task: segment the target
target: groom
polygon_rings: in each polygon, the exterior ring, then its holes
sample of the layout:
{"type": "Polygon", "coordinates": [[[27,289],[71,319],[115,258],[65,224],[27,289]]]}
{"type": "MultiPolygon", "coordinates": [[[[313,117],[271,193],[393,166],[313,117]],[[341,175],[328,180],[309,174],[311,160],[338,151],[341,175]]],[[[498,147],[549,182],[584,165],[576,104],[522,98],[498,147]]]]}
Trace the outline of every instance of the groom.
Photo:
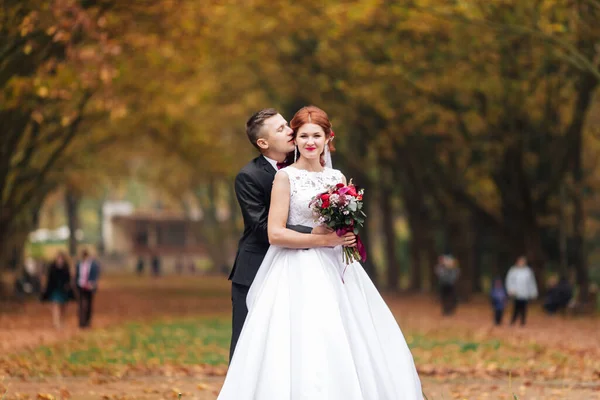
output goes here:
{"type": "MultiPolygon", "coordinates": [[[[229,278],[232,282],[232,336],[230,350],[230,361],[233,354],[248,312],[246,301],[247,293],[270,246],[267,231],[267,220],[269,212],[272,185],[277,170],[287,165],[285,161],[288,154],[294,151],[295,147],[292,130],[285,119],[274,108],[267,108],[253,114],[246,123],[246,131],[248,138],[261,154],[241,169],[235,180],[235,192],[242,212],[244,223],[244,231],[239,243],[235,261],[229,278]]],[[[322,227],[288,226],[288,228],[306,234],[306,248],[337,245],[337,234],[322,227]]]]}

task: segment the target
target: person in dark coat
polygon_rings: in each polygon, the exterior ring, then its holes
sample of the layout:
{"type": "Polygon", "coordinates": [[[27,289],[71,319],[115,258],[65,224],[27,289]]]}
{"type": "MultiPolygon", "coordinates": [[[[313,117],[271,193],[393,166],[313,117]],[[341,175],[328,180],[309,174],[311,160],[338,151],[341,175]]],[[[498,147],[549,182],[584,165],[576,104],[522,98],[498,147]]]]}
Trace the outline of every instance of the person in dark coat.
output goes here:
{"type": "Polygon", "coordinates": [[[41,297],[42,302],[52,302],[52,313],[54,328],[61,329],[67,303],[75,299],[74,291],[72,285],[70,267],[66,256],[63,252],[59,252],[55,260],[50,265],[48,269],[47,276],[46,287],[41,297]]]}
{"type": "Polygon", "coordinates": [[[438,278],[442,310],[442,314],[445,316],[451,315],[455,312],[457,305],[456,283],[460,275],[460,271],[456,264],[455,259],[449,255],[439,257],[439,264],[435,268],[435,272],[438,278]]]}
{"type": "Polygon", "coordinates": [[[156,277],[160,276],[161,270],[161,261],[158,255],[158,254],[155,253],[153,257],[151,262],[152,272],[153,276],[156,277]]]}
{"type": "Polygon", "coordinates": [[[144,259],[141,255],[138,259],[136,266],[136,271],[138,275],[142,275],[144,273],[145,265],[144,259]]]}
{"type": "Polygon", "coordinates": [[[557,284],[548,290],[543,306],[548,314],[553,314],[561,310],[565,310],[573,296],[573,290],[566,276],[562,276],[557,284]]]}

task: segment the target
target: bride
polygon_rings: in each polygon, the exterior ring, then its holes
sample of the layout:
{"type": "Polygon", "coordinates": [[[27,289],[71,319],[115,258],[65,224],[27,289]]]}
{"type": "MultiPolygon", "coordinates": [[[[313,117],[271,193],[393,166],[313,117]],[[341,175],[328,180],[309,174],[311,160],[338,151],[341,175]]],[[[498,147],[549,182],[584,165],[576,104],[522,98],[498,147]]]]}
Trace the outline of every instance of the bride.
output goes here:
{"type": "Polygon", "coordinates": [[[420,382],[412,356],[401,331],[388,307],[359,263],[354,263],[347,267],[342,281],[339,272],[344,270],[341,247],[327,248],[297,249],[293,233],[286,228],[286,224],[316,226],[308,203],[317,194],[325,191],[327,186],[347,181],[341,172],[323,165],[331,146],[331,125],[326,113],[317,107],[309,106],[298,111],[291,122],[299,156],[294,164],[280,170],[274,180],[268,222],[268,233],[271,246],[248,293],[248,314],[218,400],[404,400],[423,399],[420,382]]]}

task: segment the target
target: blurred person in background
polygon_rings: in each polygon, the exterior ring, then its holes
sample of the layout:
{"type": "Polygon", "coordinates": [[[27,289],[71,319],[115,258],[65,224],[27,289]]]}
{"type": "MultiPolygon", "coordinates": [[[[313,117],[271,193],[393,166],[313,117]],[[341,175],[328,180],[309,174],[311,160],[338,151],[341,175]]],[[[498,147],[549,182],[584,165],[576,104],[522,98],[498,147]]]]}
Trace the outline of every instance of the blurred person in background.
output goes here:
{"type": "Polygon", "coordinates": [[[439,257],[439,262],[435,269],[439,284],[442,309],[442,315],[450,315],[454,313],[457,305],[456,284],[460,274],[460,270],[456,265],[455,259],[449,255],[445,255],[439,257]]]}
{"type": "Polygon", "coordinates": [[[514,302],[513,314],[511,321],[512,326],[520,316],[521,324],[523,327],[526,322],[527,307],[529,302],[538,296],[537,286],[534,273],[527,264],[526,257],[520,256],[517,260],[514,266],[511,267],[506,278],[506,288],[509,296],[513,298],[514,302]]]}
{"type": "Polygon", "coordinates": [[[543,307],[546,312],[551,315],[561,310],[565,310],[573,296],[573,289],[570,284],[568,278],[565,276],[561,276],[558,282],[549,289],[544,302],[543,307]]]}
{"type": "Polygon", "coordinates": [[[51,302],[52,317],[55,329],[60,330],[63,325],[63,319],[66,309],[67,303],[75,299],[74,291],[72,285],[71,278],[70,265],[64,252],[59,252],[53,262],[49,265],[47,273],[46,287],[41,297],[42,302],[51,302]]]}
{"type": "Polygon", "coordinates": [[[15,293],[18,298],[22,299],[27,296],[38,295],[41,293],[41,282],[39,274],[38,264],[35,259],[28,255],[27,255],[24,260],[23,268],[17,276],[15,280],[15,293]]]}
{"type": "Polygon", "coordinates": [[[177,275],[182,275],[184,270],[184,261],[183,257],[179,256],[176,261],[175,264],[175,271],[177,275]]]}
{"type": "Polygon", "coordinates": [[[195,275],[197,271],[196,264],[194,260],[195,259],[190,259],[188,266],[189,272],[191,275],[195,275]]]}
{"type": "Polygon", "coordinates": [[[508,300],[508,296],[504,287],[502,278],[496,277],[493,282],[490,295],[493,311],[494,309],[494,319],[495,325],[501,325],[505,308],[508,300]]]}
{"type": "Polygon", "coordinates": [[[100,267],[97,261],[92,258],[88,250],[84,250],[82,253],[82,260],[77,264],[76,273],[76,284],[78,289],[79,311],[79,326],[82,328],[88,328],[91,323],[93,308],[93,299],[98,286],[98,282],[100,274],[100,267]]]}
{"type": "Polygon", "coordinates": [[[155,253],[152,258],[151,265],[152,269],[152,273],[154,277],[158,277],[160,275],[161,271],[161,261],[158,255],[158,254],[155,253]]]}
{"type": "Polygon", "coordinates": [[[139,256],[136,266],[136,271],[138,275],[142,275],[144,271],[145,267],[145,262],[143,256],[139,256]]]}

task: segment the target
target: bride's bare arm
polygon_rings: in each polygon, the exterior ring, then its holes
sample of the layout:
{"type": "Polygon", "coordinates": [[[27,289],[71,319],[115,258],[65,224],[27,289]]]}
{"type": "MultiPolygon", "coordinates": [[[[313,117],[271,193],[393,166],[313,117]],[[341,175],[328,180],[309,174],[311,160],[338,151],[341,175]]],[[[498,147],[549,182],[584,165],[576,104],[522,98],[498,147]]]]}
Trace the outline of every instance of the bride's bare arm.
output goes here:
{"type": "Polygon", "coordinates": [[[270,244],[288,248],[296,248],[301,249],[319,247],[333,247],[339,245],[354,245],[356,239],[353,234],[348,234],[340,237],[334,232],[326,234],[305,234],[294,231],[286,227],[289,212],[290,192],[290,188],[289,179],[285,171],[279,171],[276,175],[273,184],[270,208],[268,219],[268,235],[270,244]],[[346,235],[352,238],[351,242],[346,241],[346,235]]]}

